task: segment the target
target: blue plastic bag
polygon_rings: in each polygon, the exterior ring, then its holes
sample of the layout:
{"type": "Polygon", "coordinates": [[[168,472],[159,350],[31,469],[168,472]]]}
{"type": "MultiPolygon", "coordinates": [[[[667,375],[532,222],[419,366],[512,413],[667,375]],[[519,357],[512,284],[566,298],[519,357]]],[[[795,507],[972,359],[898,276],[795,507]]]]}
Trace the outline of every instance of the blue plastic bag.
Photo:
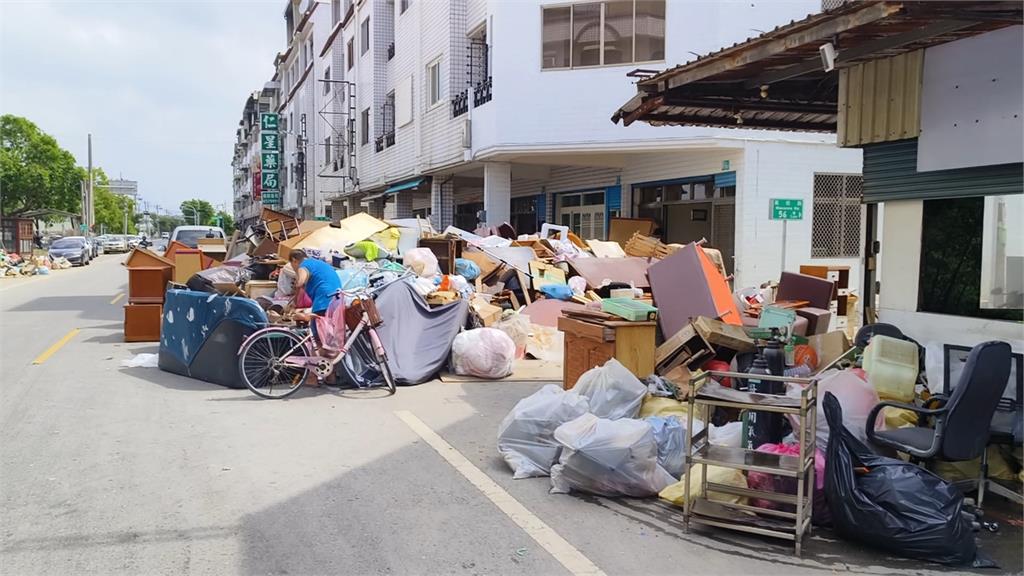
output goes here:
{"type": "Polygon", "coordinates": [[[684,426],[676,417],[664,417],[652,416],[643,419],[652,427],[657,445],[658,463],[675,478],[679,478],[683,474],[685,454],[684,426]]]}
{"type": "Polygon", "coordinates": [[[457,258],[456,261],[456,274],[463,276],[468,281],[474,281],[480,274],[480,269],[476,262],[467,259],[457,258]]]}
{"type": "Polygon", "coordinates": [[[567,285],[561,284],[548,284],[541,287],[540,291],[548,297],[563,300],[570,300],[573,295],[571,288],[567,285]]]}

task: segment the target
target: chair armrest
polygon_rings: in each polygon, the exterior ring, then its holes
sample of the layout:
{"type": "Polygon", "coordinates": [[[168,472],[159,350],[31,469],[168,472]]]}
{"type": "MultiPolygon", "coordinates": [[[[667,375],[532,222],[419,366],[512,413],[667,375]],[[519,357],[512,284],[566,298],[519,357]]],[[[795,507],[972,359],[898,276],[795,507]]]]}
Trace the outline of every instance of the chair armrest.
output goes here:
{"type": "Polygon", "coordinates": [[[948,408],[944,407],[936,409],[927,409],[911,404],[889,401],[882,401],[875,405],[869,414],[866,421],[866,433],[870,439],[873,435],[877,417],[881,410],[886,407],[891,407],[909,410],[924,416],[933,416],[942,414],[946,412],[948,408]]]}

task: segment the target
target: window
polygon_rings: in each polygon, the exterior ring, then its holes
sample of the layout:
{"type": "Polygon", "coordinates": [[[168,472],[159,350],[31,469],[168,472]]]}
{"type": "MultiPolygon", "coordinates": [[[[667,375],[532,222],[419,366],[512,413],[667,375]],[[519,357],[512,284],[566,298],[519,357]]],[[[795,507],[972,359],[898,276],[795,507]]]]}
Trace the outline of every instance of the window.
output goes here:
{"type": "Polygon", "coordinates": [[[921,257],[919,281],[918,310],[925,312],[1017,321],[1024,320],[1024,208],[1024,196],[1013,195],[930,200],[923,201],[921,257]]]}
{"type": "Polygon", "coordinates": [[[370,45],[370,18],[368,17],[362,21],[360,32],[360,54],[363,55],[368,52],[370,45]]]}
{"type": "Polygon", "coordinates": [[[400,0],[399,3],[399,8],[400,14],[404,14],[408,9],[412,1],[413,0],[400,0]]]}
{"type": "Polygon", "coordinates": [[[571,6],[544,8],[542,28],[542,68],[549,69],[615,65],[664,60],[665,18],[665,0],[610,0],[603,2],[578,3],[571,6]]]}
{"type": "Polygon", "coordinates": [[[352,70],[354,63],[354,39],[350,39],[347,43],[347,51],[346,49],[347,57],[347,66],[348,70],[352,70]]]}
{"type": "Polygon", "coordinates": [[[477,228],[479,221],[477,214],[484,209],[484,205],[481,201],[477,203],[468,203],[456,205],[453,217],[454,225],[458,228],[471,231],[477,228]]]}
{"type": "Polygon", "coordinates": [[[331,84],[330,82],[331,78],[331,71],[330,66],[326,66],[324,73],[324,86],[323,91],[324,95],[330,94],[331,84]]]}
{"type": "Polygon", "coordinates": [[[537,198],[536,194],[531,196],[521,197],[511,199],[510,212],[511,224],[518,234],[535,234],[538,230],[537,198]]]}
{"type": "Polygon", "coordinates": [[[439,103],[441,99],[441,60],[439,59],[427,66],[427,85],[428,107],[431,107],[439,103]]]}
{"type": "Polygon", "coordinates": [[[834,258],[859,257],[861,249],[861,203],[863,184],[862,175],[822,174],[815,174],[813,188],[813,207],[811,256],[815,258],[834,258]]]}
{"type": "Polygon", "coordinates": [[[361,116],[360,129],[361,127],[361,145],[365,145],[369,143],[370,119],[370,109],[368,108],[362,111],[361,116]]]}
{"type": "Polygon", "coordinates": [[[324,165],[331,165],[331,138],[329,135],[324,141],[324,165]]]}

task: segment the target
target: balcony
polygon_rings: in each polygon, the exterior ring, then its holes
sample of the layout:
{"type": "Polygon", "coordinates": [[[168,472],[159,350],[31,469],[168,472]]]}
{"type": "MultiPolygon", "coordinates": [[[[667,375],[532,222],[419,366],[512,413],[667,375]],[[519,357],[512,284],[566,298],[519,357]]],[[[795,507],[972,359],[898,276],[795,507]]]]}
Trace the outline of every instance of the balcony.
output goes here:
{"type": "Polygon", "coordinates": [[[468,91],[462,91],[451,98],[452,116],[457,117],[468,112],[469,105],[468,96],[468,91]]]}
{"type": "Polygon", "coordinates": [[[389,61],[393,59],[395,55],[395,43],[393,42],[388,45],[387,50],[387,60],[389,61]]]}
{"type": "Polygon", "coordinates": [[[382,152],[385,147],[385,138],[383,135],[375,138],[375,152],[382,152]]]}
{"type": "Polygon", "coordinates": [[[384,134],[385,143],[385,147],[390,147],[395,145],[395,132],[396,131],[392,130],[384,134]]]}
{"type": "Polygon", "coordinates": [[[479,82],[474,88],[474,107],[478,107],[492,100],[492,79],[488,76],[486,80],[479,82]]]}

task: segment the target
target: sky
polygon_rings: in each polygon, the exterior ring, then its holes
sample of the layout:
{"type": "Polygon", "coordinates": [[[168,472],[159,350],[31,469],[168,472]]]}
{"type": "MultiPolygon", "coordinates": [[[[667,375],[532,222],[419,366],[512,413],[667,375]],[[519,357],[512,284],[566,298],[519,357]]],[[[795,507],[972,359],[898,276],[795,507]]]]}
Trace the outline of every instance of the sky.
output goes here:
{"type": "Polygon", "coordinates": [[[175,214],[182,200],[203,198],[232,212],[232,149],[246,96],[271,79],[275,54],[284,49],[285,35],[283,14],[286,1],[200,0],[156,1],[138,0],[22,1],[0,0],[0,113],[27,117],[72,153],[83,167],[87,162],[87,134],[92,133],[94,166],[102,167],[108,176],[139,181],[139,194],[153,210],[156,206],[175,214]]]}

